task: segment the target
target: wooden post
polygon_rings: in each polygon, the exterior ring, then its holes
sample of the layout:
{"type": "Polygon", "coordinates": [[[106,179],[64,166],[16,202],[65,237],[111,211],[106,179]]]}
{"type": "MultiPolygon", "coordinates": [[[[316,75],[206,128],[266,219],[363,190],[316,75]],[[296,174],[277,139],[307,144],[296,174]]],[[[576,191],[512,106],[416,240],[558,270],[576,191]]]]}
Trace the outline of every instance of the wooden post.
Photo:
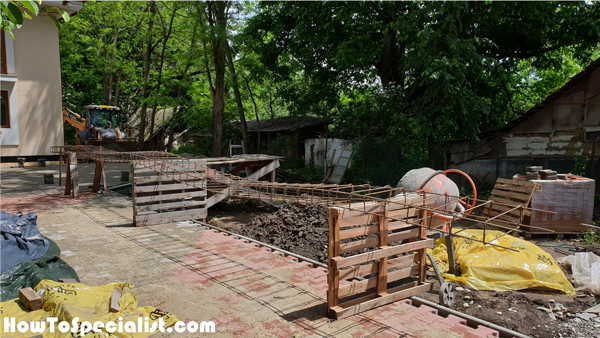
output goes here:
{"type": "Polygon", "coordinates": [[[328,226],[329,224],[328,243],[329,269],[328,274],[328,293],[327,293],[329,308],[335,307],[339,305],[339,299],[338,295],[339,287],[339,272],[337,268],[337,264],[335,258],[340,256],[340,242],[339,235],[340,231],[339,224],[340,213],[344,211],[337,208],[328,208],[328,226]]]}
{"type": "Polygon", "coordinates": [[[79,191],[78,176],[77,159],[77,155],[74,151],[69,154],[69,163],[70,161],[69,167],[71,179],[70,179],[74,198],[79,198],[79,191]]]}
{"type": "Polygon", "coordinates": [[[71,179],[70,160],[70,155],[69,155],[66,160],[66,173],[65,186],[65,190],[64,194],[66,195],[70,195],[71,193],[71,183],[72,185],[71,179]]]}
{"type": "Polygon", "coordinates": [[[594,179],[595,175],[595,148],[597,140],[597,133],[595,133],[594,136],[592,145],[591,162],[591,173],[590,178],[593,179],[594,179]]]}
{"type": "Polygon", "coordinates": [[[499,175],[499,159],[500,141],[500,136],[498,136],[496,140],[496,180],[498,179],[499,175]]]}
{"type": "MultiPolygon", "coordinates": [[[[426,280],[426,272],[427,266],[426,262],[427,256],[427,250],[428,249],[424,248],[418,251],[419,259],[419,280],[420,284],[423,284],[426,280]]],[[[427,227],[419,227],[419,236],[418,236],[420,241],[427,240],[427,227]]],[[[430,228],[431,224],[429,224],[428,228],[429,226],[430,228]]]]}
{"type": "Polygon", "coordinates": [[[95,167],[94,177],[92,189],[92,192],[97,193],[99,190],[101,180],[102,170],[102,162],[98,160],[96,160],[95,167]]]}
{"type": "Polygon", "coordinates": [[[135,177],[135,163],[131,163],[131,193],[133,209],[133,225],[137,227],[137,212],[136,205],[137,207],[136,200],[136,191],[135,186],[136,182],[135,177]]]}
{"type": "Polygon", "coordinates": [[[61,157],[63,156],[62,147],[59,153],[59,181],[58,185],[61,186],[62,186],[62,162],[63,158],[61,157]]]}
{"type": "Polygon", "coordinates": [[[101,162],[101,168],[103,180],[104,191],[104,195],[107,196],[108,194],[107,184],[105,170],[104,162],[101,162]]]}
{"type": "MultiPolygon", "coordinates": [[[[388,261],[388,257],[384,257],[379,259],[378,271],[377,290],[377,294],[379,297],[387,295],[387,279],[388,261]]],[[[384,211],[378,216],[379,228],[379,243],[380,249],[388,246],[388,224],[387,219],[388,213],[387,206],[384,206],[384,211]]]]}

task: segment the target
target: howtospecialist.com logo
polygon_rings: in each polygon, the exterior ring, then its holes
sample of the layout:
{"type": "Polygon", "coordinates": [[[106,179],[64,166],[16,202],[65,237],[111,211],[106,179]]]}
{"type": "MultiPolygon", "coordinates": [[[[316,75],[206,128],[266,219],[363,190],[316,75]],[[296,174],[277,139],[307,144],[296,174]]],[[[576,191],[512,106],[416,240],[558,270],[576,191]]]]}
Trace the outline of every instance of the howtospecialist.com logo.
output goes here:
{"type": "Polygon", "coordinates": [[[34,333],[44,333],[48,327],[50,333],[53,333],[57,330],[62,333],[66,333],[71,332],[73,337],[83,337],[90,332],[99,333],[153,333],[157,332],[176,333],[190,332],[215,333],[215,325],[213,321],[199,323],[192,321],[186,323],[180,320],[171,327],[165,328],[165,323],[162,317],[150,325],[149,317],[138,318],[137,322],[133,321],[128,321],[124,322],[122,317],[119,317],[118,321],[109,321],[105,323],[100,321],[92,323],[88,321],[79,322],[79,317],[73,318],[72,322],[64,321],[58,322],[58,317],[48,317],[43,321],[22,321],[16,322],[15,317],[4,317],[4,333],[25,333],[29,332],[34,333]]]}

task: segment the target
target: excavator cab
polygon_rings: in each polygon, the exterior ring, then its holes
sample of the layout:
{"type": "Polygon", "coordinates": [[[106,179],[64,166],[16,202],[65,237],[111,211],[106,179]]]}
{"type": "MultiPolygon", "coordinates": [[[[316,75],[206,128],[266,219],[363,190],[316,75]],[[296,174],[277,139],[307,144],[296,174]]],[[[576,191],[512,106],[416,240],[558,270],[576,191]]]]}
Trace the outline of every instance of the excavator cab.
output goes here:
{"type": "Polygon", "coordinates": [[[84,107],[85,110],[86,124],[87,139],[92,140],[121,140],[121,133],[119,127],[119,108],[114,106],[90,105],[84,107]]]}
{"type": "Polygon", "coordinates": [[[120,109],[114,106],[94,105],[89,105],[84,107],[85,111],[82,117],[66,108],[63,108],[63,121],[72,125],[78,130],[76,140],[78,145],[95,145],[118,151],[131,151],[137,149],[137,144],[131,135],[131,128],[120,125],[124,122],[121,118],[120,109]]]}

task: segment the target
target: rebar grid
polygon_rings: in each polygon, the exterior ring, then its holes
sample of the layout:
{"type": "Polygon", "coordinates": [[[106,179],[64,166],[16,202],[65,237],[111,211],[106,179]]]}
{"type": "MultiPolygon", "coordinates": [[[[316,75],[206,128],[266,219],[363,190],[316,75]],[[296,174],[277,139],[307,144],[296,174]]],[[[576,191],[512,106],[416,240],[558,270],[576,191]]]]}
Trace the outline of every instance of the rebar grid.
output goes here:
{"type": "Polygon", "coordinates": [[[525,210],[544,212],[548,211],[511,205],[493,201],[419,191],[412,191],[401,188],[377,187],[366,184],[361,185],[311,184],[291,184],[254,180],[225,173],[171,153],[155,151],[125,152],[117,152],[98,146],[53,146],[50,151],[61,154],[72,152],[76,153],[78,158],[101,161],[109,163],[134,163],[145,167],[178,182],[186,184],[192,189],[206,189],[216,195],[227,195],[231,197],[285,203],[300,203],[340,208],[353,212],[380,217],[383,210],[417,209],[422,217],[410,217],[408,211],[404,217],[385,216],[388,221],[399,221],[414,226],[422,227],[448,235],[465,238],[467,237],[452,232],[453,223],[460,218],[483,225],[484,240],[468,239],[514,251],[519,251],[512,248],[503,247],[494,243],[499,238],[513,232],[523,232],[522,226],[550,231],[549,229],[522,224],[522,217],[517,221],[509,221],[501,217],[518,210],[522,216],[525,210]],[[509,210],[494,217],[471,214],[476,210],[491,204],[508,207],[509,210]],[[449,231],[432,227],[434,217],[451,218],[449,231]],[[488,227],[502,228],[509,231],[486,242],[485,233],[488,227]],[[448,206],[461,202],[466,205],[465,211],[460,213],[452,210],[448,210],[448,206]]]}

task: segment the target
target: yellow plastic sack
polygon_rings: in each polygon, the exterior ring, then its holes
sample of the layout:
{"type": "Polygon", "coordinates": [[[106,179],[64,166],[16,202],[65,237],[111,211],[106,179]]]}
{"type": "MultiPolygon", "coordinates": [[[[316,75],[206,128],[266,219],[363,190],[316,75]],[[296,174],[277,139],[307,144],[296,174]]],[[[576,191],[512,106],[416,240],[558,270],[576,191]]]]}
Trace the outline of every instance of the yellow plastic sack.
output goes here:
{"type": "MultiPolygon", "coordinates": [[[[140,317],[144,326],[146,322],[145,317],[148,317],[149,328],[162,317],[165,328],[174,325],[178,320],[173,314],[167,313],[150,306],[142,307],[137,307],[137,297],[131,290],[135,286],[127,282],[118,282],[107,284],[103,286],[90,286],[80,283],[61,283],[48,280],[43,280],[33,289],[37,292],[42,289],[43,308],[39,310],[30,312],[23,308],[19,300],[15,299],[0,303],[1,316],[0,327],[0,336],[5,337],[30,337],[41,334],[28,331],[22,334],[16,329],[14,333],[4,331],[5,322],[9,317],[9,327],[11,317],[15,317],[15,323],[22,321],[30,322],[45,321],[45,327],[44,338],[62,338],[81,337],[81,324],[86,321],[93,323],[99,321],[105,324],[110,321],[118,323],[121,316],[123,324],[129,321],[137,324],[140,317]],[[123,293],[119,300],[120,312],[109,312],[109,303],[114,287],[122,289],[123,293]],[[75,317],[79,317],[77,323],[78,331],[74,333],[69,332],[63,333],[58,330],[58,323],[66,320],[71,326],[75,317]],[[50,323],[46,322],[46,317],[55,317],[59,320],[55,325],[54,333],[50,333],[50,323]]],[[[133,333],[123,332],[108,333],[107,329],[102,329],[102,333],[89,332],[83,336],[87,338],[112,337],[119,337],[144,338],[153,334],[148,332],[137,332],[133,333]]]]}
{"type": "MultiPolygon", "coordinates": [[[[492,243],[502,246],[518,250],[519,252],[509,250],[460,237],[453,237],[454,252],[457,269],[461,271],[461,276],[456,276],[449,273],[447,250],[444,237],[437,240],[437,247],[430,251],[445,279],[468,285],[476,290],[491,290],[502,291],[538,288],[556,290],[571,296],[576,296],[575,291],[552,256],[530,242],[507,235],[499,238],[504,233],[497,231],[486,231],[486,242],[496,238],[492,243]]],[[[462,230],[459,235],[480,240],[483,240],[483,230],[462,230]]]]}

